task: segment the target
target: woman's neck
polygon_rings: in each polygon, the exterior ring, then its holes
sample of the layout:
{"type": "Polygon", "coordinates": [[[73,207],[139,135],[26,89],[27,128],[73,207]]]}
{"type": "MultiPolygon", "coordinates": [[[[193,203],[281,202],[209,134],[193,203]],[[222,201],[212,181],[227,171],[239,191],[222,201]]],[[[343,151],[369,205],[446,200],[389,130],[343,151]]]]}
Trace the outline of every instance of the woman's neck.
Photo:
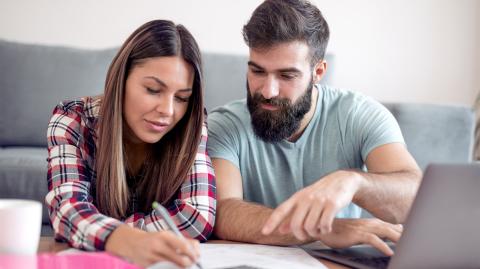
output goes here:
{"type": "Polygon", "coordinates": [[[147,151],[147,145],[144,143],[136,143],[126,142],[125,145],[125,150],[127,158],[126,168],[128,173],[129,174],[133,176],[137,175],[139,172],[146,158],[147,151]]]}

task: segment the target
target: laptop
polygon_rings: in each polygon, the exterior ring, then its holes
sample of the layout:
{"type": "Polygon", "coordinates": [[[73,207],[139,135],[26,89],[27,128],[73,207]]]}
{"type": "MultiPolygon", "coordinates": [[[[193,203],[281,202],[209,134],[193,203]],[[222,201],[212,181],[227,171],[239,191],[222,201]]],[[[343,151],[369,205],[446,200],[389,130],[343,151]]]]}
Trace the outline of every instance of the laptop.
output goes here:
{"type": "Polygon", "coordinates": [[[433,164],[428,166],[414,202],[408,216],[401,239],[394,247],[395,254],[390,258],[370,246],[356,246],[345,249],[305,249],[313,256],[329,260],[355,268],[387,268],[391,269],[404,268],[480,268],[480,163],[471,163],[469,164],[433,164]]]}

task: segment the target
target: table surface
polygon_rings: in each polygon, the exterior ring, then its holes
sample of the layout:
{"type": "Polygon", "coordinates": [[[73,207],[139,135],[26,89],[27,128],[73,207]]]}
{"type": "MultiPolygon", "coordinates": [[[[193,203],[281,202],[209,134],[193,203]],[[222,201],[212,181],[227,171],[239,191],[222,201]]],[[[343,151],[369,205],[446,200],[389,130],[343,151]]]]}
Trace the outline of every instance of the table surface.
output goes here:
{"type": "MultiPolygon", "coordinates": [[[[56,253],[63,250],[67,249],[70,247],[65,243],[61,243],[57,242],[52,238],[54,237],[41,237],[39,244],[38,251],[40,253],[56,253]]],[[[342,269],[349,268],[323,259],[319,259],[327,268],[332,269],[342,269]]],[[[216,240],[212,240],[208,242],[215,243],[226,243],[230,241],[216,240]]]]}

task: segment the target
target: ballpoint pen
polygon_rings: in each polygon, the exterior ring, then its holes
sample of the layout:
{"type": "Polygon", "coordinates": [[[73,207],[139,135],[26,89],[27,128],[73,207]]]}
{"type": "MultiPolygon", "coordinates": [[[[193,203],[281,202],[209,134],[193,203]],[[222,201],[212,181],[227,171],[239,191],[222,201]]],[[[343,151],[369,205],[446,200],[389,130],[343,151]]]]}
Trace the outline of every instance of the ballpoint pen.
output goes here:
{"type": "MultiPolygon", "coordinates": [[[[174,234],[180,238],[184,239],[184,236],[181,234],[176,225],[171,218],[170,215],[166,209],[162,205],[157,202],[153,202],[152,206],[155,211],[160,214],[160,215],[164,220],[169,228],[174,234]]],[[[203,268],[198,261],[195,265],[200,269],[204,269],[203,268]]]]}

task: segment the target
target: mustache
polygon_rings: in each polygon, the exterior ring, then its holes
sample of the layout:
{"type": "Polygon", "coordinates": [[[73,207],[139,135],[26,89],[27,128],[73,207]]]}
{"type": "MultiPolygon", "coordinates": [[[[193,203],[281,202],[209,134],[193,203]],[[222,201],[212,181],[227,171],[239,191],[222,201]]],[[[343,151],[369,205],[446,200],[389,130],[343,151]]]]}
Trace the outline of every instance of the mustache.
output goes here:
{"type": "Polygon", "coordinates": [[[252,97],[253,101],[258,104],[264,104],[282,107],[289,107],[291,104],[290,100],[286,98],[277,98],[279,97],[267,99],[262,96],[261,94],[257,93],[255,93],[252,97]]]}

